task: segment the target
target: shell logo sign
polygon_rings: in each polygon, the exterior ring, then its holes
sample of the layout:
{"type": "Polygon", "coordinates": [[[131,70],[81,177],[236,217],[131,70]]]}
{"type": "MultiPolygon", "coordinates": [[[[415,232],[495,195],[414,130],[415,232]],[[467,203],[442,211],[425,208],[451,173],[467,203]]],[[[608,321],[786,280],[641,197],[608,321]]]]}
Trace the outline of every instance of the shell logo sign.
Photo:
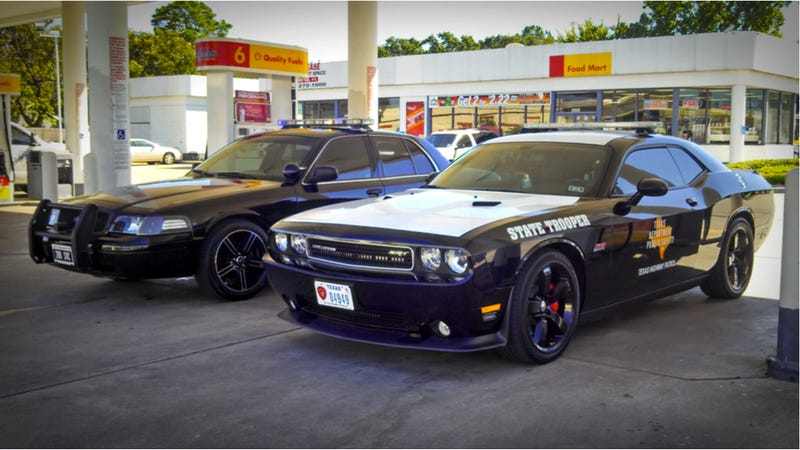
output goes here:
{"type": "Polygon", "coordinates": [[[297,76],[308,76],[308,53],[306,49],[299,47],[263,43],[241,40],[212,38],[197,41],[196,48],[196,66],[198,71],[220,71],[227,70],[235,72],[268,73],[276,75],[297,76]]]}
{"type": "Polygon", "coordinates": [[[569,55],[556,55],[550,56],[549,65],[549,77],[572,77],[593,76],[612,75],[612,52],[605,52],[603,53],[577,54],[569,55]]]}

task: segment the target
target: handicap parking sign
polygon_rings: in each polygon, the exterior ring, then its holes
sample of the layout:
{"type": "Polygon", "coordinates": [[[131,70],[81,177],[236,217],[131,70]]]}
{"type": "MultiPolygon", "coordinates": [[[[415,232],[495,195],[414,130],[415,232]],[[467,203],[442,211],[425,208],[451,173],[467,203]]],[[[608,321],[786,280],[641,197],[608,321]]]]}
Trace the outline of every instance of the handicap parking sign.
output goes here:
{"type": "Polygon", "coordinates": [[[120,129],[116,130],[116,139],[119,140],[125,140],[126,138],[126,130],[124,129],[120,129]]]}

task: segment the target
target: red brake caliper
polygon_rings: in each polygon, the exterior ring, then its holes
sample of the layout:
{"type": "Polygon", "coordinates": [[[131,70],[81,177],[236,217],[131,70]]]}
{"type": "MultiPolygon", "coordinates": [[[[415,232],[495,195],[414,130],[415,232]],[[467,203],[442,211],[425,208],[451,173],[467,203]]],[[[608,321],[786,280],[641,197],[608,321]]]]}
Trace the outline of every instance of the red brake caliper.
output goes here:
{"type": "MultiPolygon", "coordinates": [[[[557,313],[559,309],[559,304],[557,300],[549,304],[549,308],[553,311],[557,313]]],[[[555,286],[552,282],[549,287],[549,292],[553,294],[555,286]]]]}

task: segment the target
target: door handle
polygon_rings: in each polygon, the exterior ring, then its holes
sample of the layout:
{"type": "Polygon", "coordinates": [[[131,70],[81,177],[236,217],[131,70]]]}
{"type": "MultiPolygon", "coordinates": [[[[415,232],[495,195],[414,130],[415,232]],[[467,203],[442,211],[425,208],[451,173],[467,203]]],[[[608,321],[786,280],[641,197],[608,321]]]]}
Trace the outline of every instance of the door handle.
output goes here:
{"type": "Polygon", "coordinates": [[[691,197],[690,197],[686,199],[687,204],[688,204],[693,207],[697,206],[698,202],[695,198],[691,197]]]}
{"type": "Polygon", "coordinates": [[[382,193],[382,189],[380,188],[371,188],[366,191],[366,192],[369,197],[376,197],[381,195],[382,193]]]}

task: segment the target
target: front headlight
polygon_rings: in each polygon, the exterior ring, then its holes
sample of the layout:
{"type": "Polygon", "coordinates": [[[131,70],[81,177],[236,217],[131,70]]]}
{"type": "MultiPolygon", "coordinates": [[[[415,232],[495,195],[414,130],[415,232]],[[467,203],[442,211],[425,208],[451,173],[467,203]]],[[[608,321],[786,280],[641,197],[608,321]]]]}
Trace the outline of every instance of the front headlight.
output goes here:
{"type": "Polygon", "coordinates": [[[276,246],[279,251],[284,252],[287,250],[288,246],[288,238],[287,234],[283,233],[276,233],[274,237],[275,243],[276,246]]]}
{"type": "Polygon", "coordinates": [[[423,267],[431,271],[437,271],[441,263],[441,251],[437,248],[424,247],[420,249],[420,257],[423,267]]]}
{"type": "Polygon", "coordinates": [[[469,267],[469,254],[465,250],[459,249],[448,249],[445,253],[445,261],[449,268],[455,273],[460,275],[466,272],[469,267]]]}
{"type": "Polygon", "coordinates": [[[305,235],[291,235],[291,245],[295,252],[301,255],[306,255],[307,249],[307,243],[305,235]]]}
{"type": "Polygon", "coordinates": [[[156,235],[160,234],[184,232],[191,229],[190,221],[186,217],[178,216],[166,216],[168,217],[154,215],[148,216],[123,215],[116,218],[110,229],[111,232],[135,235],[156,235]]]}

